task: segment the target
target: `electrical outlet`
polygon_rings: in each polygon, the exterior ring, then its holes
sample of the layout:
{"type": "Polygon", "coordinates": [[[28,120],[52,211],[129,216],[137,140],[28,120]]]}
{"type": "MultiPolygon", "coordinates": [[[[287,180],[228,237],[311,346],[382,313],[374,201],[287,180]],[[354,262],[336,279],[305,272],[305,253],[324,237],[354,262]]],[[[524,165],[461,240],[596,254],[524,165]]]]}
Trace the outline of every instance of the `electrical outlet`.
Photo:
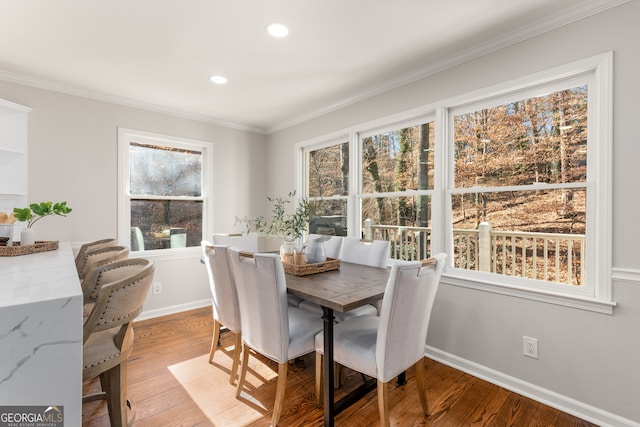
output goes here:
{"type": "Polygon", "coordinates": [[[153,294],[158,294],[162,293],[162,283],[160,282],[154,282],[153,285],[153,294]]]}
{"type": "Polygon", "coordinates": [[[534,338],[523,336],[523,355],[529,357],[537,359],[539,358],[538,351],[538,339],[534,338]]]}

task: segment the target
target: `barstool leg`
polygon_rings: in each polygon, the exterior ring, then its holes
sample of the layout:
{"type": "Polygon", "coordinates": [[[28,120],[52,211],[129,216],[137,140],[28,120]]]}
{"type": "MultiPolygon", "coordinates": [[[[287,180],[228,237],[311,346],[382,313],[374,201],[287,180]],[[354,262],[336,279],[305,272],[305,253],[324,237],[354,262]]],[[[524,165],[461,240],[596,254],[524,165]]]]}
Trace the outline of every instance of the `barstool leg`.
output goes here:
{"type": "Polygon", "coordinates": [[[127,390],[127,360],[100,375],[103,389],[106,393],[106,397],[110,421],[112,427],[120,427],[129,426],[133,423],[135,416],[131,404],[126,398],[127,390]],[[131,419],[128,416],[128,408],[132,413],[131,419]]]}

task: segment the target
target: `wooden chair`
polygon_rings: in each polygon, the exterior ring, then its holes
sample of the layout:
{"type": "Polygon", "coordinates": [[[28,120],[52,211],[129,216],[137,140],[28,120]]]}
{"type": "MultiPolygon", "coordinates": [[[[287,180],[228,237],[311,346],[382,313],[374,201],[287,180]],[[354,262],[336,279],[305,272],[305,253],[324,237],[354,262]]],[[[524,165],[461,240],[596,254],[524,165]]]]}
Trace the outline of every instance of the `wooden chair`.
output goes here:
{"type": "Polygon", "coordinates": [[[218,346],[221,326],[225,326],[235,337],[235,344],[230,379],[231,385],[235,381],[241,353],[241,321],[235,282],[231,269],[228,252],[228,245],[213,245],[207,241],[201,241],[203,259],[207,269],[212,298],[214,324],[213,329],[213,334],[209,359],[211,365],[218,346]]]}
{"type": "Polygon", "coordinates": [[[111,425],[115,427],[131,425],[136,417],[131,403],[127,398],[127,360],[132,353],[134,336],[132,325],[135,318],[140,314],[154,276],[154,264],[150,260],[134,258],[120,261],[97,267],[92,274],[99,276],[100,285],[97,291],[97,297],[90,313],[85,319],[83,329],[83,379],[86,380],[99,375],[102,391],[83,397],[83,403],[106,398],[111,425]],[[131,416],[127,416],[130,410],[131,416]]]}
{"type": "MultiPolygon", "coordinates": [[[[415,365],[417,386],[420,400],[424,412],[427,416],[429,412],[424,385],[424,350],[431,311],[447,255],[442,253],[424,261],[404,262],[400,261],[393,265],[384,295],[380,316],[362,316],[348,319],[335,325],[333,333],[334,351],[334,361],[363,374],[377,379],[378,404],[382,426],[389,426],[388,396],[387,383],[410,367],[415,365]]],[[[322,397],[322,355],[324,347],[324,338],[322,333],[316,337],[316,404],[321,407],[322,397]]]]}
{"type": "Polygon", "coordinates": [[[278,378],[275,402],[271,422],[274,427],[278,424],[284,399],[288,362],[313,351],[315,335],[323,329],[322,321],[320,317],[287,304],[285,275],[280,256],[276,254],[257,253],[250,257],[242,256],[238,249],[230,247],[229,252],[232,269],[235,277],[241,316],[243,353],[242,367],[237,387],[236,397],[240,397],[244,384],[247,371],[250,349],[255,351],[278,363],[278,378]]]}

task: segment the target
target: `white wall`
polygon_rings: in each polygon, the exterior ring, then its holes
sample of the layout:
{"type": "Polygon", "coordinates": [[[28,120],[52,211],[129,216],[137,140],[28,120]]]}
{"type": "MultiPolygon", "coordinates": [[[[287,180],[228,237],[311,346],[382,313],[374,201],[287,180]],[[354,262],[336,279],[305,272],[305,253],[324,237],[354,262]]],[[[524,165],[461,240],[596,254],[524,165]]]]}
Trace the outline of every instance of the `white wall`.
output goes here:
{"type": "MultiPolygon", "coordinates": [[[[117,237],[117,170],[117,128],[120,127],[211,142],[213,146],[214,168],[213,232],[228,232],[234,230],[235,217],[246,213],[263,214],[265,209],[266,137],[258,134],[236,130],[76,96],[0,81],[0,98],[33,108],[28,118],[28,202],[53,201],[66,201],[73,211],[67,218],[51,217],[38,222],[34,227],[38,240],[56,240],[74,242],[85,242],[107,237],[117,237]]],[[[156,260],[156,280],[163,283],[163,293],[156,295],[150,294],[145,304],[145,315],[159,314],[210,302],[210,294],[206,273],[198,255],[187,258],[173,259],[164,257],[156,260]]]]}
{"type": "Polygon", "coordinates": [[[294,143],[388,115],[605,52],[614,51],[614,109],[613,272],[613,295],[618,304],[612,316],[457,287],[443,281],[434,308],[428,342],[429,355],[603,425],[632,425],[640,422],[639,392],[640,376],[640,261],[637,250],[640,234],[637,219],[640,208],[640,192],[634,190],[639,181],[638,106],[640,94],[640,28],[636,22],[640,14],[640,2],[633,1],[607,11],[359,103],[273,134],[269,136],[269,194],[281,194],[290,190],[294,183],[294,143]],[[539,340],[540,360],[522,357],[522,335],[532,336],[539,340]]]}

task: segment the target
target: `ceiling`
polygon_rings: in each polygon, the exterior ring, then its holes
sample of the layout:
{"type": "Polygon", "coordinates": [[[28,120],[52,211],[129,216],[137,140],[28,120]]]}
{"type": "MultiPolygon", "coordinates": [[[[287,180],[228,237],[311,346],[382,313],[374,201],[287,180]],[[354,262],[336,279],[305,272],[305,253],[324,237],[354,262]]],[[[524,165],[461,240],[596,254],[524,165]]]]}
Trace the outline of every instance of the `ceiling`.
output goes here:
{"type": "Polygon", "coordinates": [[[194,0],[0,0],[0,79],[177,115],[262,133],[269,133],[390,89],[627,1],[622,0],[194,0]],[[269,36],[264,29],[274,21],[289,27],[289,36],[280,40],[269,36]],[[230,81],[224,86],[213,84],[208,78],[213,74],[223,74],[230,81]]]}

